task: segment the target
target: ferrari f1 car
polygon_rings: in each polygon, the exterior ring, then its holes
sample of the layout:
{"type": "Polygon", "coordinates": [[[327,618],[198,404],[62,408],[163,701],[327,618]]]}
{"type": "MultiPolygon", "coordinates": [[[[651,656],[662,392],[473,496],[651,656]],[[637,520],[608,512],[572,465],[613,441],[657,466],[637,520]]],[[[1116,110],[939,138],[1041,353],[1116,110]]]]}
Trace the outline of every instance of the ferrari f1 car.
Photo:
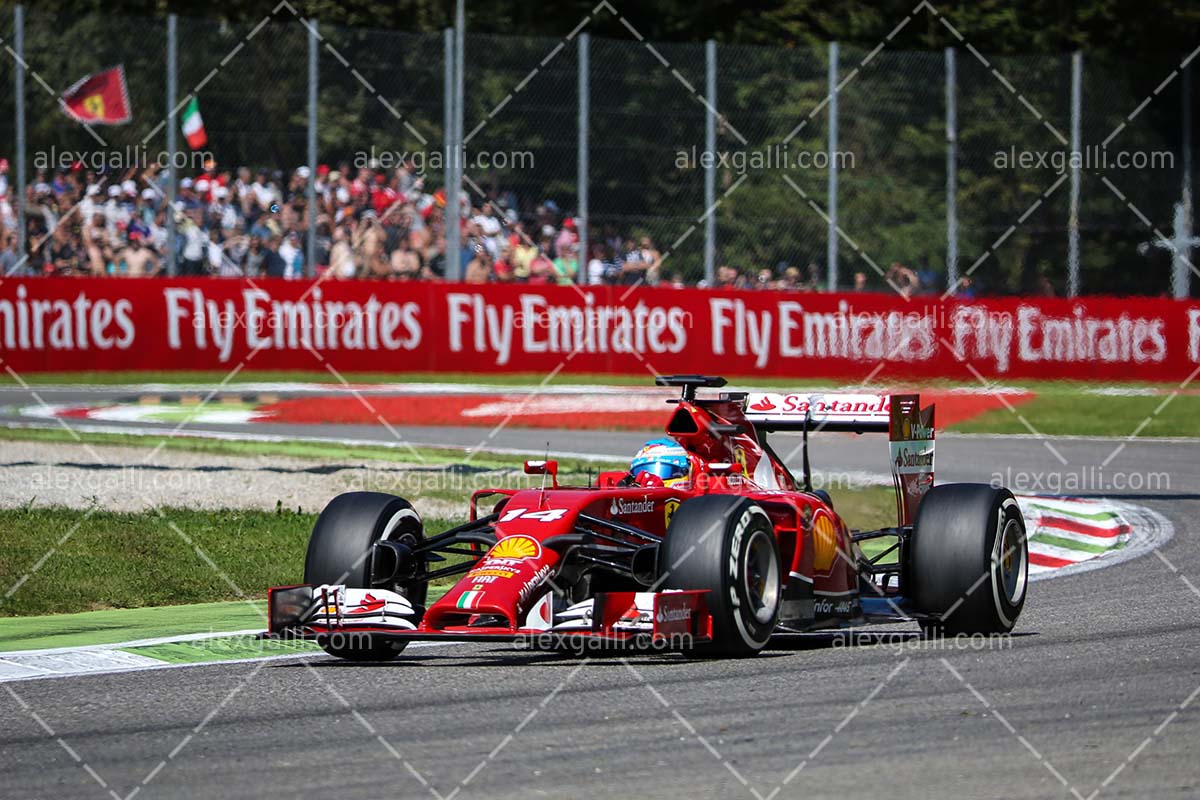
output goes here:
{"type": "Polygon", "coordinates": [[[1026,600],[1028,561],[1025,525],[1016,501],[1007,489],[975,484],[934,485],[933,407],[922,409],[917,395],[735,393],[697,398],[697,389],[723,387],[724,378],[674,375],[656,381],[682,390],[667,418],[666,433],[686,451],[688,479],[668,484],[646,473],[603,472],[586,486],[558,485],[556,461],[526,461],[525,472],[541,476],[541,488],[479,490],[472,495],[466,523],[430,536],[413,506],[400,496],[359,491],[335,496],[317,520],[307,549],[303,585],[272,588],[269,593],[269,635],[313,639],[334,656],[356,660],[391,659],[413,640],[596,642],[675,647],[698,656],[744,656],[766,647],[772,635],[912,619],[928,632],[991,634],[1011,631],[1026,600]],[[888,434],[897,505],[897,526],[876,530],[854,530],[842,519],[828,493],[812,488],[807,449],[808,435],[832,431],[888,434]],[[767,439],[776,430],[803,435],[803,475],[795,478],[767,439]],[[451,589],[428,603],[429,584],[457,577],[451,589]],[[868,558],[861,544],[875,538],[892,545],[868,558]]]}

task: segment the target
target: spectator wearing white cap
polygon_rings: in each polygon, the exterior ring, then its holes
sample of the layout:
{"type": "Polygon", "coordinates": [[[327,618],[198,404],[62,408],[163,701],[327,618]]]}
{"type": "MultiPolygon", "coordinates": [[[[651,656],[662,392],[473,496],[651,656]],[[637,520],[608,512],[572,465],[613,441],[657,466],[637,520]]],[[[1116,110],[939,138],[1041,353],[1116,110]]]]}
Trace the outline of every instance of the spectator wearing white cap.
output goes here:
{"type": "Polygon", "coordinates": [[[192,211],[183,215],[177,231],[183,240],[180,273],[185,276],[200,276],[205,274],[205,259],[207,252],[208,238],[201,226],[198,211],[192,211]]]}
{"type": "Polygon", "coordinates": [[[285,266],[284,277],[288,279],[296,279],[303,276],[304,264],[304,255],[300,245],[299,234],[293,230],[283,240],[278,250],[278,254],[283,261],[285,266]]]}
{"type": "Polygon", "coordinates": [[[208,241],[206,245],[206,258],[208,273],[216,275],[222,274],[222,269],[225,258],[225,252],[223,244],[220,238],[220,233],[216,228],[208,230],[208,241]]]}
{"type": "Polygon", "coordinates": [[[493,260],[499,256],[502,242],[503,244],[502,228],[498,220],[494,217],[489,216],[484,218],[480,227],[480,232],[484,245],[488,251],[493,260]]]}
{"type": "Polygon", "coordinates": [[[86,187],[84,196],[79,205],[79,212],[81,219],[90,219],[97,213],[103,213],[103,201],[101,198],[101,186],[96,183],[91,183],[86,187]]]}
{"type": "Polygon", "coordinates": [[[209,208],[210,215],[215,218],[221,229],[226,232],[232,231],[237,225],[240,219],[240,215],[237,208],[229,201],[229,189],[225,186],[217,184],[212,187],[211,193],[213,198],[209,208]]]}
{"type": "Polygon", "coordinates": [[[279,196],[278,191],[273,182],[269,181],[267,170],[261,170],[258,174],[257,179],[252,183],[250,187],[253,197],[261,208],[268,209],[273,204],[279,201],[279,196]]]}
{"type": "Polygon", "coordinates": [[[115,184],[108,187],[108,199],[104,206],[104,212],[109,228],[115,228],[119,226],[127,226],[130,219],[129,206],[122,202],[122,187],[115,184]]]}

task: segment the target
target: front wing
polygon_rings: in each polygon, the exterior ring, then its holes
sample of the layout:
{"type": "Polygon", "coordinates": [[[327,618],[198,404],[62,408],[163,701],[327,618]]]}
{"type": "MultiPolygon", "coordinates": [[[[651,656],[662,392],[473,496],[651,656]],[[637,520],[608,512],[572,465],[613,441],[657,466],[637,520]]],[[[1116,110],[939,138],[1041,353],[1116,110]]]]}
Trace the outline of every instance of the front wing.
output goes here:
{"type": "Polygon", "coordinates": [[[555,612],[553,594],[546,594],[529,608],[519,627],[492,625],[482,616],[468,624],[431,629],[420,624],[424,610],[397,593],[378,589],[357,589],[338,585],[274,587],[268,591],[269,637],[320,641],[340,636],[365,635],[396,641],[432,640],[449,641],[493,641],[522,642],[532,647],[551,647],[578,641],[600,641],[661,648],[686,647],[711,641],[712,624],[706,601],[708,591],[617,592],[599,593],[593,598],[555,612]]]}

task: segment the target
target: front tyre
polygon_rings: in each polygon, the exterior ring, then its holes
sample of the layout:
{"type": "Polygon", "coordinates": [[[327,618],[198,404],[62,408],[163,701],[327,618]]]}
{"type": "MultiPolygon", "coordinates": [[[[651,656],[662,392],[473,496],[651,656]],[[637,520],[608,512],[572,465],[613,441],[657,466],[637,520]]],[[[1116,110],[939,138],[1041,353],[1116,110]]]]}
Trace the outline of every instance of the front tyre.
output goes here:
{"type": "Polygon", "coordinates": [[[684,501],[674,514],[659,552],[658,571],[663,588],[690,590],[708,590],[707,603],[712,620],[712,642],[690,648],[691,654],[708,657],[738,657],[755,654],[766,645],[778,622],[781,606],[781,563],[773,523],[761,507],[744,498],[726,495],[708,495],[684,501]]]}
{"type": "MultiPolygon", "coordinates": [[[[371,588],[371,557],[375,542],[392,539],[416,547],[423,539],[423,523],[409,502],[397,496],[373,492],[349,492],[334,497],[320,514],[311,535],[305,561],[304,582],[314,586],[325,584],[365,589],[371,588]]],[[[319,643],[330,654],[347,660],[366,661],[390,660],[399,654],[407,642],[375,640],[369,633],[334,637],[319,643]]],[[[400,592],[415,604],[424,604],[427,583],[418,579],[402,585],[382,587],[400,592]]]]}
{"type": "Polygon", "coordinates": [[[932,488],[920,503],[911,539],[908,578],[911,597],[918,610],[932,617],[920,622],[925,631],[950,635],[1007,633],[1012,630],[1024,606],[1028,581],[1028,546],[1025,524],[1019,506],[1009,490],[982,484],[948,484],[932,488]]]}

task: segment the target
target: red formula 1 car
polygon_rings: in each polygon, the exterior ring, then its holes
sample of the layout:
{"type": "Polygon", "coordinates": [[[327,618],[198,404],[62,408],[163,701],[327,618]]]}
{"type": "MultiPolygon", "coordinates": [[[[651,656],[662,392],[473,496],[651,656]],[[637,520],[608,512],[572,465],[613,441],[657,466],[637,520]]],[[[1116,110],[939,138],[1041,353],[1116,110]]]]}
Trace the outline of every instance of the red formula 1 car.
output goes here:
{"type": "Polygon", "coordinates": [[[1008,490],[974,483],[933,486],[933,408],[921,409],[916,395],[726,393],[698,399],[697,389],[725,386],[724,378],[673,375],[657,382],[683,389],[667,419],[666,433],[686,450],[688,479],[669,486],[645,473],[602,472],[592,486],[559,486],[555,461],[526,462],[526,472],[542,475],[542,489],[481,489],[471,497],[469,522],[429,537],[412,505],[398,496],[361,492],[339,495],[320,514],[307,549],[304,585],[273,588],[269,594],[270,635],[314,639],[336,657],[366,660],[394,658],[410,640],[524,640],[532,644],[670,646],[698,655],[741,656],[761,650],[773,634],[915,619],[923,628],[951,633],[1003,633],[1012,629],[1024,605],[1028,573],[1027,533],[1017,504],[1008,490]],[[890,457],[897,495],[898,524],[881,530],[855,531],[839,516],[829,495],[810,486],[807,435],[826,431],[890,434],[890,457]],[[804,473],[798,481],[766,440],[772,430],[804,434],[804,473]],[[427,586],[449,576],[461,576],[448,592],[427,605],[427,586]],[[859,543],[890,538],[894,545],[868,559],[859,543]]]}

